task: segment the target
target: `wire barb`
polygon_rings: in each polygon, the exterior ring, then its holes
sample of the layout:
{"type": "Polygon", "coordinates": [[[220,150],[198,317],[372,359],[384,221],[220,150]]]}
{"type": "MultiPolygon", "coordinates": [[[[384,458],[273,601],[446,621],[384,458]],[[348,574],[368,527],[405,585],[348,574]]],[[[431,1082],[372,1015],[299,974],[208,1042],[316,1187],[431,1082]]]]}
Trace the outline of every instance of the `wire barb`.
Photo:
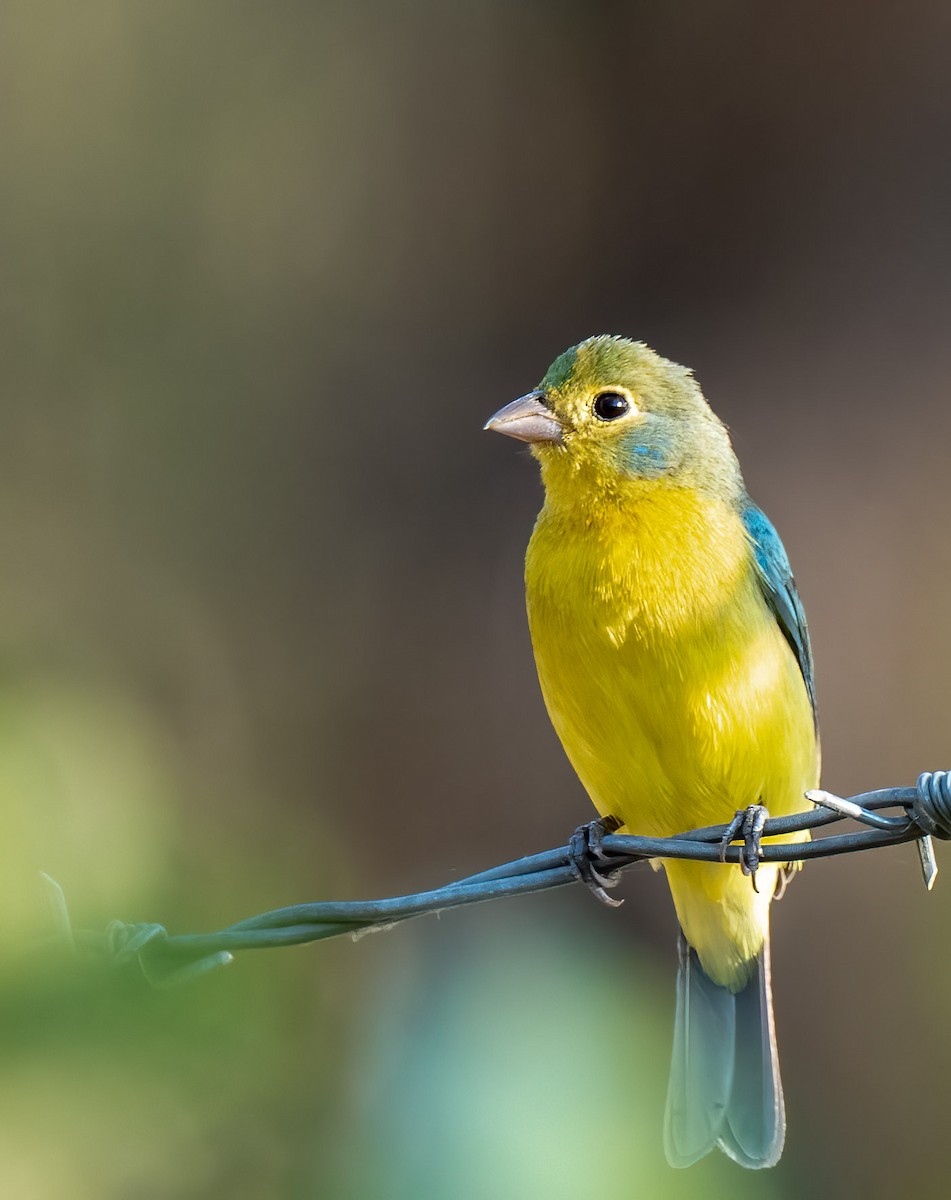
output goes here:
{"type": "Polygon", "coordinates": [[[212,933],[170,935],[161,924],[111,922],[103,932],[73,930],[62,888],[44,874],[59,940],[94,953],[114,964],[137,962],[147,982],[159,988],[190,981],[232,961],[237,951],[303,944],[333,937],[383,929],[412,918],[474,903],[551,889],[580,881],[579,850],[594,851],[599,882],[613,883],[618,873],[647,858],[687,859],[745,865],[755,882],[755,866],[765,862],[790,863],[916,841],[926,885],[930,891],[937,873],[931,838],[951,839],[951,772],[922,773],[915,787],[882,789],[844,799],[822,790],[806,794],[815,807],[790,816],[768,817],[764,809],[744,810],[743,821],[691,830],[673,837],[655,838],[604,832],[581,847],[577,831],[568,845],[524,857],[430,891],[380,900],[306,903],[259,914],[212,933]],[[858,822],[863,828],[807,841],[774,843],[767,839],[835,824],[847,819],[858,822]],[[743,845],[730,844],[742,828],[743,845]]]}
{"type": "Polygon", "coordinates": [[[951,772],[945,771],[921,773],[917,782],[917,801],[914,811],[915,820],[927,833],[945,840],[951,839],[951,772]]]}

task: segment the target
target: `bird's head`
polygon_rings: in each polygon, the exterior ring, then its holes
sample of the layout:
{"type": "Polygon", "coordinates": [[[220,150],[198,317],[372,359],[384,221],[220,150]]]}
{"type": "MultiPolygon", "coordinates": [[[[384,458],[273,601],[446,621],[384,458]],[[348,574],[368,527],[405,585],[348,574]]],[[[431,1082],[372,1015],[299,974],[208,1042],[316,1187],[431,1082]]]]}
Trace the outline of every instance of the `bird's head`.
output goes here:
{"type": "Polygon", "coordinates": [[[689,370],[659,356],[645,344],[603,334],[588,339],[564,352],[552,363],[537,389],[514,401],[492,416],[484,427],[527,442],[540,463],[548,495],[564,490],[606,496],[630,491],[629,486],[655,481],[712,491],[730,500],[743,489],[738,466],[725,428],[711,410],[689,370]]]}

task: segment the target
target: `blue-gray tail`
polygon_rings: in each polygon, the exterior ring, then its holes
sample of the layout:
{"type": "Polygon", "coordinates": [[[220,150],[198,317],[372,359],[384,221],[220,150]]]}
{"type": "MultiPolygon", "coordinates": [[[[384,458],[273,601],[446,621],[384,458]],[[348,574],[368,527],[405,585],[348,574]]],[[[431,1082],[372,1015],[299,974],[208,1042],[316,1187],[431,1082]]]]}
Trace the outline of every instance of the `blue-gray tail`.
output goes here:
{"type": "Polygon", "coordinates": [[[751,981],[737,994],[712,982],[702,969],[698,956],[680,935],[674,1041],[664,1129],[665,1156],[673,1167],[688,1167],[718,1145],[735,1162],[750,1168],[772,1167],[780,1159],[785,1135],[785,1115],[773,1021],[768,940],[758,958],[751,981]]]}

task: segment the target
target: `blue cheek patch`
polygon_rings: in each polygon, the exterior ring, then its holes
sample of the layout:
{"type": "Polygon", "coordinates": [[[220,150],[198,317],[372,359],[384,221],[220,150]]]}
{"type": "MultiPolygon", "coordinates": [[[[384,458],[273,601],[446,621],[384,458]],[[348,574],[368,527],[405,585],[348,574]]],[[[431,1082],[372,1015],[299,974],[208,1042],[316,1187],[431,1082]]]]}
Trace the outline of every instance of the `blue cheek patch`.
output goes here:
{"type": "Polygon", "coordinates": [[[663,474],[671,465],[670,447],[667,439],[662,436],[649,437],[650,432],[658,433],[661,431],[651,431],[640,429],[637,434],[637,440],[624,447],[623,468],[626,472],[637,477],[653,478],[663,474]],[[648,434],[648,441],[644,439],[644,434],[648,434]]]}
{"type": "Polygon", "coordinates": [[[666,456],[658,447],[641,444],[633,447],[631,452],[635,455],[649,459],[656,463],[666,463],[666,456]]]}

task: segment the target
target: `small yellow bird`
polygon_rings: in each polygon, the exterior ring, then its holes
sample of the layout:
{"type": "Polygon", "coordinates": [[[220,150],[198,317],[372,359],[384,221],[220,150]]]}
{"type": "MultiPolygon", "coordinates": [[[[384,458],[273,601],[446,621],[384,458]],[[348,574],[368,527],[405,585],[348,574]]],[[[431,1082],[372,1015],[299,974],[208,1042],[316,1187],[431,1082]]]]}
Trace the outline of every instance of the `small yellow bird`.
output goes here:
{"type": "MultiPolygon", "coordinates": [[[[782,543],[766,516],[749,501],[726,428],[711,411],[690,371],[627,339],[597,335],[557,357],[538,389],[502,408],[485,427],[529,443],[542,471],[546,497],[528,548],[526,566],[527,609],[539,680],[550,718],[577,773],[601,815],[634,835],[665,836],[733,819],[735,812],[765,806],[774,817],[801,810],[804,792],[818,785],[819,754],[812,658],[805,617],[782,543]]],[[[673,1053],[665,1122],[665,1150],[672,1166],[689,1166],[715,1146],[746,1167],[772,1167],[781,1155],[786,1128],[770,991],[769,904],[786,872],[776,864],[764,864],[754,873],[755,889],[740,866],[667,859],[663,863],[682,930],[673,1053]]]]}

